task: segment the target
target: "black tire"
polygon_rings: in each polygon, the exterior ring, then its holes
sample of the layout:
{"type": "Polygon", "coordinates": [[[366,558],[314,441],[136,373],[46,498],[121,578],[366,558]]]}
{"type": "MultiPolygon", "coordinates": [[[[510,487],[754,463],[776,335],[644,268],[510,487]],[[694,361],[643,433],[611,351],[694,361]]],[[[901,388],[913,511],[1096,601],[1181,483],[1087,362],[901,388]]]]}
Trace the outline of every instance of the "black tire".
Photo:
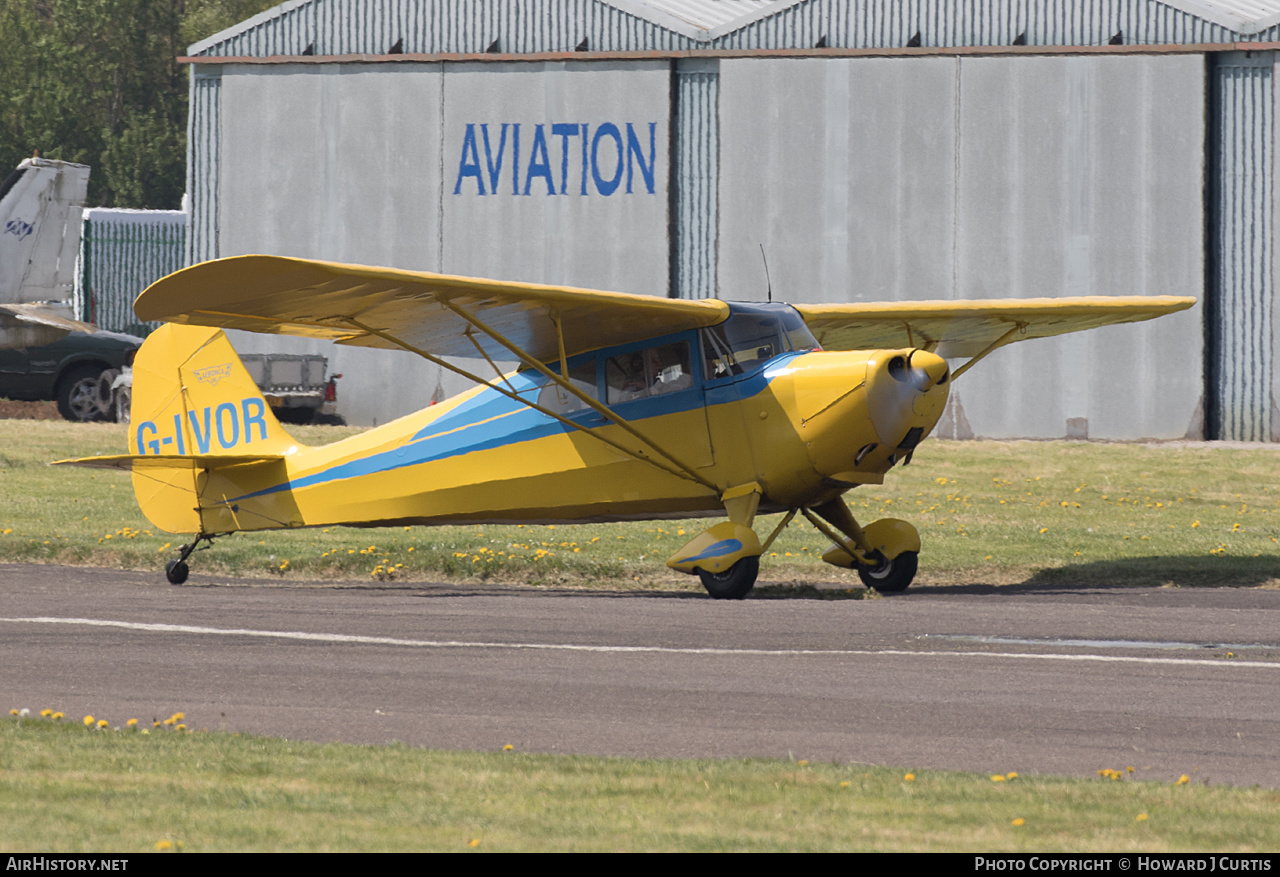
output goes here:
{"type": "Polygon", "coordinates": [[[913,581],[918,569],[918,552],[904,551],[892,560],[885,559],[875,567],[858,567],[858,574],[864,585],[881,593],[898,593],[904,591],[913,581]]]}
{"type": "Polygon", "coordinates": [[[102,411],[98,403],[99,393],[99,379],[103,369],[97,366],[85,364],[77,366],[69,370],[59,381],[57,395],[57,404],[59,412],[65,419],[75,422],[88,422],[101,419],[102,411]]]}
{"type": "Polygon", "coordinates": [[[743,599],[751,590],[757,578],[759,569],[759,557],[750,556],[743,558],[721,573],[714,573],[699,569],[698,573],[704,587],[713,599],[743,599]]]}
{"type": "Polygon", "coordinates": [[[185,561],[175,560],[167,563],[165,569],[166,577],[170,584],[177,585],[181,585],[187,580],[189,573],[189,569],[188,565],[185,561]]]}

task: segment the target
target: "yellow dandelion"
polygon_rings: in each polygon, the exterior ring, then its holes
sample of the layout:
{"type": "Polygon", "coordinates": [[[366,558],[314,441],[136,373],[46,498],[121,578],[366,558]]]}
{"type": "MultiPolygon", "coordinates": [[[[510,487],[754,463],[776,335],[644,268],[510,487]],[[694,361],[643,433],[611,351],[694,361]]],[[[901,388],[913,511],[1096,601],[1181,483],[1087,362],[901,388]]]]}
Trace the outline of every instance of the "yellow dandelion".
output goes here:
{"type": "Polygon", "coordinates": [[[911,782],[915,781],[916,777],[913,773],[906,773],[902,779],[907,782],[911,782]]]}
{"type": "Polygon", "coordinates": [[[173,845],[171,841],[164,839],[155,843],[154,848],[157,851],[166,851],[172,849],[173,845]]]}
{"type": "Polygon", "coordinates": [[[131,718],[126,721],[126,726],[130,728],[135,728],[139,721],[135,718],[131,718]]]}
{"type": "Polygon", "coordinates": [[[1025,819],[1020,817],[1011,820],[1011,825],[1015,827],[1020,827],[1025,825],[1025,819]]]}
{"type": "Polygon", "coordinates": [[[797,765],[800,766],[805,766],[809,764],[808,760],[807,760],[802,759],[797,761],[797,765]]]}
{"type": "Polygon", "coordinates": [[[515,747],[511,744],[505,744],[503,748],[503,751],[512,751],[515,747]]]}
{"type": "Polygon", "coordinates": [[[473,838],[468,841],[468,847],[474,848],[479,846],[481,842],[479,838],[473,838]]]}
{"type": "Polygon", "coordinates": [[[841,781],[838,785],[842,788],[848,788],[851,784],[847,781],[841,781]]]}
{"type": "Polygon", "coordinates": [[[64,712],[59,711],[53,713],[51,717],[54,721],[63,719],[65,716],[64,712]]]}
{"type": "Polygon", "coordinates": [[[1039,529],[1039,534],[1044,534],[1048,532],[1048,528],[1047,527],[1043,527],[1039,529]]]}
{"type": "Polygon", "coordinates": [[[40,715],[43,717],[48,718],[52,716],[53,712],[51,709],[46,708],[46,709],[41,710],[40,715]]]}
{"type": "Polygon", "coordinates": [[[1149,817],[1147,813],[1139,813],[1136,817],[1135,821],[1147,821],[1149,817]]]}
{"type": "Polygon", "coordinates": [[[1013,780],[1018,778],[1018,773],[1011,771],[1006,774],[1007,780],[1013,780]]]}
{"type": "Polygon", "coordinates": [[[1190,777],[1183,773],[1175,783],[1175,785],[1179,786],[1187,784],[1190,782],[1190,777]]]}
{"type": "Polygon", "coordinates": [[[96,724],[97,728],[101,729],[105,729],[109,727],[109,721],[101,718],[96,724]]]}
{"type": "Polygon", "coordinates": [[[186,731],[188,727],[184,724],[179,724],[175,726],[175,730],[180,731],[186,731]]]}
{"type": "Polygon", "coordinates": [[[1131,774],[1135,772],[1136,768],[1132,766],[1126,766],[1125,770],[1127,774],[1128,773],[1131,774]]]}
{"type": "Polygon", "coordinates": [[[1005,775],[992,775],[990,778],[992,782],[1006,782],[1007,778],[1005,775]]]}
{"type": "Polygon", "coordinates": [[[83,722],[86,727],[92,727],[95,722],[95,718],[91,715],[87,715],[83,718],[83,722]]]}

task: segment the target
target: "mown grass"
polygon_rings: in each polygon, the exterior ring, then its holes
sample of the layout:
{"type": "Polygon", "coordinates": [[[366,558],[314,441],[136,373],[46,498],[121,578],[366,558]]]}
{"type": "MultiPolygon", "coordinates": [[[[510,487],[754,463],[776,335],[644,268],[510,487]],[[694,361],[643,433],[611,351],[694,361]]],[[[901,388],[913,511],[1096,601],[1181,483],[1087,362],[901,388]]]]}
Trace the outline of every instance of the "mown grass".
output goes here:
{"type": "Polygon", "coordinates": [[[972,774],[755,759],[677,761],[416,750],[397,745],[380,747],[308,743],[218,733],[87,729],[75,718],[60,722],[36,718],[0,720],[0,848],[12,851],[69,852],[216,851],[569,850],[792,851],[847,850],[912,851],[1254,851],[1280,848],[1280,823],[1273,817],[1280,793],[1270,790],[1204,786],[1195,782],[1134,782],[1119,765],[1119,780],[972,774]]]}
{"type": "MultiPolygon", "coordinates": [[[[923,541],[918,584],[1083,583],[1105,585],[1192,585],[1280,586],[1280,453],[1268,447],[1110,444],[1058,442],[929,442],[921,447],[912,465],[890,473],[885,485],[853,490],[847,497],[861,521],[890,516],[909,520],[920,529],[923,541]]],[[[669,521],[597,525],[357,529],[344,527],[232,535],[193,558],[196,571],[293,579],[510,581],[538,585],[698,588],[696,579],[667,571],[663,561],[709,521],[669,521]]],[[[186,536],[154,532],[137,508],[127,473],[46,466],[49,460],[123,451],[125,428],[116,425],[0,420],[0,560],[69,563],[158,570],[186,536]]],[[[759,595],[768,595],[767,584],[857,583],[856,575],[820,563],[826,540],[804,522],[792,524],[763,558],[759,595]]],[[[300,441],[329,442],[357,430],[326,427],[293,428],[300,441]]],[[[767,534],[777,517],[761,517],[756,530],[767,534]]]]}

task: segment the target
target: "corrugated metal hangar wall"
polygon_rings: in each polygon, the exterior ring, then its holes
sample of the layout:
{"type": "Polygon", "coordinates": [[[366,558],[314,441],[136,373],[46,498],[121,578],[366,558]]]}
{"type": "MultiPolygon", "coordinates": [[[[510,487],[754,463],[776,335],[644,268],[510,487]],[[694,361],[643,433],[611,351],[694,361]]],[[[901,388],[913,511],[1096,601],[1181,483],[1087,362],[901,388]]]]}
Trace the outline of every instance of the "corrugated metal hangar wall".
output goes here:
{"type": "MultiPolygon", "coordinates": [[[[1188,0],[830,2],[822,0],[294,0],[191,48],[193,65],[189,163],[193,259],[262,252],[667,295],[753,300],[766,295],[759,245],[765,245],[775,298],[800,302],[1119,294],[1195,294],[1202,306],[1153,323],[1022,344],[997,352],[958,383],[939,434],[953,437],[1228,438],[1277,441],[1272,172],[1276,24],[1188,0]]],[[[409,355],[325,346],[342,383],[343,413],[354,423],[384,422],[463,388],[409,355]]],[[[239,335],[240,350],[320,349],[315,342],[239,335]]]]}

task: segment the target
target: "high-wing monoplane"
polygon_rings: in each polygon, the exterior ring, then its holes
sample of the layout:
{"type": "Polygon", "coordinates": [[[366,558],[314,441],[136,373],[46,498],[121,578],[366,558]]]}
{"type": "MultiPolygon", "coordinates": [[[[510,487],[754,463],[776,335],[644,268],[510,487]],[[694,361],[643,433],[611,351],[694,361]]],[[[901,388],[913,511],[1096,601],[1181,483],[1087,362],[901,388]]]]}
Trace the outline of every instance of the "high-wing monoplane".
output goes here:
{"type": "Polygon", "coordinates": [[[135,302],[139,319],[169,321],[147,339],[135,359],[129,454],[65,462],[131,469],[137,501],[153,525],[193,537],[165,569],[171,583],[186,581],[189,555],[201,543],[234,531],[338,525],[373,526],[461,523],[549,523],[724,516],[673,554],[667,566],[698,576],[713,598],[742,598],[756,582],[760,557],[797,513],[833,542],[824,561],[857,571],[865,583],[887,593],[907,588],[916,573],[920,539],[912,524],[891,518],[860,526],[841,496],[859,485],[880,483],[894,464],[907,462],[941,416],[952,382],[991,351],[1014,341],[1157,317],[1195,304],[1192,298],[1122,297],[799,305],[673,299],[264,256],[242,256],[191,266],[154,283],[135,302]],[[344,344],[403,349],[477,382],[475,388],[447,401],[324,447],[300,446],[277,422],[221,330],[228,328],[329,339],[344,344]],[[752,528],[758,513],[786,513],[763,541],[752,528]],[[457,363],[460,357],[493,368],[488,378],[457,363]],[[515,359],[520,367],[504,374],[496,362],[515,359]],[[967,360],[953,370],[944,357],[967,360]]]}

